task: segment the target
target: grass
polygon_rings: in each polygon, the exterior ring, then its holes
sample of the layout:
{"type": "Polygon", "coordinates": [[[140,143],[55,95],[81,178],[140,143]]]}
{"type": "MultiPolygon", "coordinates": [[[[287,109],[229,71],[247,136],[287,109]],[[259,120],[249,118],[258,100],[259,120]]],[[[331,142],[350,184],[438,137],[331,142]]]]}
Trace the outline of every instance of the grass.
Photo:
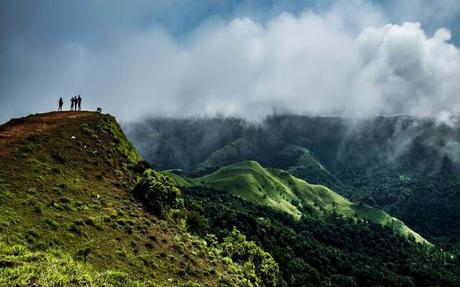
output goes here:
{"type": "Polygon", "coordinates": [[[320,214],[326,215],[332,212],[345,216],[393,227],[395,231],[404,236],[413,236],[417,242],[429,243],[399,220],[390,216],[385,212],[367,205],[354,203],[324,186],[311,184],[293,176],[288,172],[276,169],[265,169],[258,163],[254,161],[246,161],[224,167],[210,174],[196,178],[188,178],[175,174],[171,170],[163,173],[170,175],[179,186],[190,187],[204,185],[216,190],[229,193],[253,203],[266,206],[288,213],[299,220],[305,210],[310,210],[320,214]]]}
{"type": "MultiPolygon", "coordinates": [[[[0,264],[0,286],[4,282],[15,282],[20,286],[27,286],[34,282],[41,286],[85,285],[81,282],[89,282],[88,286],[117,286],[115,277],[124,282],[142,282],[141,286],[189,286],[191,281],[206,286],[218,286],[221,279],[229,281],[235,286],[240,286],[239,273],[232,272],[227,263],[213,255],[213,251],[205,246],[193,244],[199,239],[192,236],[183,228],[171,221],[164,221],[145,211],[142,205],[133,198],[132,192],[138,176],[134,168],[140,158],[133,146],[129,143],[113,117],[95,113],[82,113],[76,118],[74,113],[61,113],[59,120],[53,120],[54,114],[34,115],[7,126],[20,132],[27,126],[31,126],[29,134],[24,134],[10,141],[4,141],[0,136],[0,232],[9,237],[0,240],[1,248],[8,249],[20,245],[27,257],[13,258],[17,264],[0,264]],[[45,121],[51,121],[50,128],[40,130],[45,121]],[[183,265],[191,263],[188,273],[183,274],[183,265]],[[214,276],[204,271],[212,267],[217,271],[214,276]],[[176,249],[177,245],[183,246],[182,250],[176,249]],[[29,263],[27,258],[37,258],[29,263]]],[[[2,258],[10,258],[6,250],[2,258]]]]}
{"type": "Polygon", "coordinates": [[[103,272],[96,271],[93,267],[82,262],[77,261],[69,254],[57,249],[45,251],[32,251],[27,246],[18,244],[8,244],[0,240],[0,286],[50,286],[50,282],[54,286],[141,286],[141,281],[132,281],[126,273],[111,270],[107,270],[103,272]]]}

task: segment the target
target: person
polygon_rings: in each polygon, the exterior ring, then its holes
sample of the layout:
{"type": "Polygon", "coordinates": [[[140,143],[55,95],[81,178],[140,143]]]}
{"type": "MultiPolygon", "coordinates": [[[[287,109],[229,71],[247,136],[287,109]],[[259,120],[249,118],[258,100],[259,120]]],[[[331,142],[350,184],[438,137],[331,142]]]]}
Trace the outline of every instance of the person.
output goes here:
{"type": "Polygon", "coordinates": [[[80,112],[81,108],[81,102],[82,100],[79,94],[77,100],[78,105],[78,109],[80,112]]]}
{"type": "Polygon", "coordinates": [[[62,111],[63,105],[63,101],[62,97],[60,97],[59,102],[59,106],[58,111],[62,111]]]}
{"type": "Polygon", "coordinates": [[[72,97],[71,100],[71,109],[69,110],[73,111],[74,110],[75,102],[75,97],[72,97]]]}

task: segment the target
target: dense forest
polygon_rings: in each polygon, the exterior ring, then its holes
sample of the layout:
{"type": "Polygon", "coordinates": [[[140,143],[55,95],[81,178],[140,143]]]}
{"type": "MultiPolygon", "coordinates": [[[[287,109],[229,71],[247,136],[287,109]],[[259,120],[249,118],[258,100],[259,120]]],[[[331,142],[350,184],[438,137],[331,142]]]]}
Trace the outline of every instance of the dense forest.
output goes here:
{"type": "Polygon", "coordinates": [[[455,253],[460,251],[460,224],[458,220],[460,213],[460,129],[454,118],[449,122],[441,122],[434,118],[417,118],[406,116],[384,116],[366,119],[356,119],[337,117],[317,117],[286,115],[274,115],[258,123],[251,123],[239,118],[152,119],[124,127],[129,137],[139,149],[141,154],[157,169],[180,169],[183,174],[196,177],[208,173],[226,165],[246,160],[256,160],[266,167],[280,168],[311,183],[323,184],[354,201],[382,208],[407,224],[428,239],[455,253]]]}
{"type": "Polygon", "coordinates": [[[220,240],[230,233],[235,226],[249,238],[271,253],[280,266],[282,286],[457,286],[460,282],[460,263],[457,258],[436,248],[432,248],[398,236],[389,228],[362,221],[355,221],[333,214],[325,218],[317,216],[306,209],[300,221],[293,219],[290,215],[251,203],[226,193],[201,187],[185,189],[184,193],[188,212],[188,224],[191,231],[205,237],[215,233],[220,240]]]}

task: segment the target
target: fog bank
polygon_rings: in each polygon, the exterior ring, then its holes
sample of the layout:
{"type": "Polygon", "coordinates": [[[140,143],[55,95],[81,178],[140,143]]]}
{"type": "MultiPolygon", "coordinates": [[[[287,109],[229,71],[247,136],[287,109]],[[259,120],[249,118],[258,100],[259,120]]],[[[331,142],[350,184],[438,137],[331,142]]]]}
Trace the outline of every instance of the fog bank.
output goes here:
{"type": "Polygon", "coordinates": [[[83,41],[67,40],[56,45],[41,47],[31,46],[19,36],[2,47],[0,55],[0,88],[2,121],[20,111],[35,112],[53,109],[60,95],[67,99],[76,94],[82,94],[85,108],[93,109],[100,105],[103,110],[114,114],[123,121],[133,121],[145,116],[237,115],[250,119],[259,119],[274,112],[302,114],[337,114],[351,116],[371,116],[379,114],[409,114],[419,116],[434,116],[460,113],[460,51],[452,42],[450,30],[441,27],[433,33],[426,33],[420,23],[387,24],[387,17],[382,9],[367,1],[338,2],[324,11],[307,10],[299,14],[281,13],[266,21],[258,21],[251,17],[237,17],[226,19],[216,16],[211,16],[183,36],[178,38],[161,25],[152,25],[145,29],[125,31],[116,25],[116,35],[103,45],[96,45],[83,41]]]}

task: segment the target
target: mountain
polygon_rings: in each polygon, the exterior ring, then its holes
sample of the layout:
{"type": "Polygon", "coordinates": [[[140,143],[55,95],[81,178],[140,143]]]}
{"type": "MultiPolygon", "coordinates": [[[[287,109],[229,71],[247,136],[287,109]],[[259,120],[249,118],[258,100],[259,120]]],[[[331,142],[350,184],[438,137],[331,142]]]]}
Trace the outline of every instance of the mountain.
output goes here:
{"type": "Polygon", "coordinates": [[[390,216],[384,211],[362,204],[355,204],[324,186],[320,185],[313,185],[301,179],[297,178],[282,170],[264,168],[258,163],[254,161],[247,161],[223,167],[213,173],[197,178],[185,178],[168,171],[164,172],[173,177],[179,186],[190,187],[205,186],[217,190],[224,191],[255,204],[265,206],[291,214],[295,218],[299,220],[306,210],[324,215],[334,212],[338,215],[348,217],[356,220],[360,219],[394,228],[400,234],[406,236],[412,235],[417,242],[429,244],[425,239],[398,220],[390,216]]]}
{"type": "Polygon", "coordinates": [[[457,257],[430,244],[398,220],[379,210],[363,204],[354,204],[324,186],[312,185],[281,170],[263,168],[257,162],[249,161],[223,167],[210,174],[195,178],[189,178],[175,174],[173,170],[162,172],[172,177],[184,192],[188,214],[187,223],[193,233],[203,235],[215,234],[217,240],[233,232],[235,227],[273,256],[280,269],[280,286],[455,286],[459,284],[460,263],[457,257]]]}
{"type": "MultiPolygon", "coordinates": [[[[155,145],[167,147],[164,159],[180,159],[179,154],[191,156],[184,162],[184,169],[160,172],[150,168],[127,139],[114,118],[109,115],[87,112],[61,112],[34,115],[10,121],[0,126],[0,286],[251,286],[255,287],[296,286],[459,286],[460,263],[457,256],[428,243],[400,221],[382,211],[361,203],[356,204],[333,191],[347,189],[348,185],[316,152],[300,143],[284,144],[281,132],[271,134],[270,138],[261,138],[262,129],[232,118],[229,126],[216,132],[209,145],[205,140],[194,146],[193,124],[180,132],[191,135],[183,143],[177,142],[176,132],[148,137],[155,145]],[[247,156],[262,157],[265,167],[253,160],[245,160],[218,167],[213,162],[224,162],[247,156]],[[218,151],[233,143],[242,149],[233,155],[221,157],[218,151]],[[289,174],[296,171],[311,178],[289,174]],[[204,155],[211,150],[217,151],[214,156],[204,155]],[[242,138],[235,142],[232,137],[242,138]]],[[[174,121],[170,126],[165,122],[164,131],[181,126],[174,121]]],[[[217,119],[216,126],[228,124],[226,119],[217,119]]],[[[197,133],[209,135],[204,127],[197,133]]],[[[196,120],[200,125],[207,120],[196,120]]]]}
{"type": "Polygon", "coordinates": [[[145,167],[135,149],[127,140],[114,118],[108,115],[86,112],[62,112],[35,115],[13,120],[0,126],[0,286],[9,286],[248,286],[245,274],[237,264],[220,256],[226,250],[222,247],[209,247],[202,238],[190,234],[181,224],[181,220],[164,219],[151,212],[145,204],[133,195],[133,190],[145,167]]]}
{"type": "Polygon", "coordinates": [[[195,119],[149,119],[126,127],[129,136],[147,159],[159,169],[181,169],[184,175],[194,177],[208,174],[224,166],[248,160],[255,160],[268,168],[282,169],[310,183],[324,185],[353,201],[375,206],[400,219],[425,238],[455,253],[460,253],[460,156],[460,130],[458,117],[441,120],[434,118],[417,118],[409,116],[384,116],[360,119],[330,116],[321,117],[288,115],[273,115],[258,123],[250,123],[240,119],[207,118],[195,119]],[[163,140],[151,142],[152,137],[163,140]]]}

